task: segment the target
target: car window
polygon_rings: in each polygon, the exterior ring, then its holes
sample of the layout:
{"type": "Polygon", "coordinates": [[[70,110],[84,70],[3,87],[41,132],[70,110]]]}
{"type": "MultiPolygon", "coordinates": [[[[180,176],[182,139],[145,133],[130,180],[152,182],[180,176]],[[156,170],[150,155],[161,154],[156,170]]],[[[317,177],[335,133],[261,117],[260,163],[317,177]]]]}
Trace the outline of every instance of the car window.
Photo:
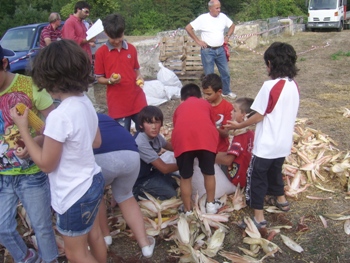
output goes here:
{"type": "Polygon", "coordinates": [[[4,48],[10,49],[14,51],[26,51],[30,49],[35,35],[35,29],[34,27],[32,28],[22,28],[8,31],[3,37],[1,40],[1,46],[4,48]]]}

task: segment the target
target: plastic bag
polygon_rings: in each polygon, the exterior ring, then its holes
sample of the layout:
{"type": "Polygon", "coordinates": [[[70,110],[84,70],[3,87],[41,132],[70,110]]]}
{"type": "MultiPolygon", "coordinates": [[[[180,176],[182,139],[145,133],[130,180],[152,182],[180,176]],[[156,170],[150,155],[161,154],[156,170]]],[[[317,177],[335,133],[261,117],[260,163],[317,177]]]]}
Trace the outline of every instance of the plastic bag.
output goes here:
{"type": "Polygon", "coordinates": [[[181,81],[179,79],[176,74],[172,71],[163,66],[163,64],[162,63],[158,63],[158,64],[160,68],[159,72],[157,74],[157,79],[162,82],[165,86],[171,86],[178,87],[180,90],[182,86],[182,85],[181,81]]]}

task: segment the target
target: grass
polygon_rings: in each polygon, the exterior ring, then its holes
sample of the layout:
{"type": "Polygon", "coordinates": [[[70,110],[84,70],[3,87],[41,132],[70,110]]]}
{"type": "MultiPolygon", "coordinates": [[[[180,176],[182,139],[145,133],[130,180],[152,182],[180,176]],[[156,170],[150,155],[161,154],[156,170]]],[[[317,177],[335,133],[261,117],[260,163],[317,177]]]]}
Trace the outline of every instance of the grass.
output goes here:
{"type": "Polygon", "coordinates": [[[348,57],[350,57],[350,51],[342,52],[344,51],[339,51],[331,55],[331,59],[334,60],[339,60],[340,58],[341,57],[345,57],[343,56],[348,57]]]}

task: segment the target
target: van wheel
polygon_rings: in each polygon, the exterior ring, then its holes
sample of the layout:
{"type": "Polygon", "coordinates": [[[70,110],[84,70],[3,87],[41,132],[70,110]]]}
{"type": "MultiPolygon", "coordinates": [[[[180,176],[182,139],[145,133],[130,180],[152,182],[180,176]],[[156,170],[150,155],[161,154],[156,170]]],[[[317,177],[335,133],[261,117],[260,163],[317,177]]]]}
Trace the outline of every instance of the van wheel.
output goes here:
{"type": "Polygon", "coordinates": [[[339,29],[338,27],[337,31],[340,32],[343,30],[343,21],[341,21],[340,24],[339,29]]]}

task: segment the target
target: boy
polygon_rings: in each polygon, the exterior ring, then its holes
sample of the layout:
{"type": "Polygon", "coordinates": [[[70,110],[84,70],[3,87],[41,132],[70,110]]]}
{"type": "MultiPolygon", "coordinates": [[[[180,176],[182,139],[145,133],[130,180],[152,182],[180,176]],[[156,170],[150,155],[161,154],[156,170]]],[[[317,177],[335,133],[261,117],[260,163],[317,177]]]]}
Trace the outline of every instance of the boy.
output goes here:
{"type": "Polygon", "coordinates": [[[137,49],[131,44],[126,42],[124,39],[125,22],[122,16],[118,14],[110,14],[103,21],[104,31],[108,37],[108,41],[96,51],[95,58],[95,74],[99,84],[107,85],[107,97],[108,115],[120,123],[125,128],[130,131],[131,124],[131,120],[135,121],[135,126],[137,130],[139,129],[138,118],[137,116],[141,109],[147,105],[146,98],[144,92],[136,83],[139,80],[143,82],[137,57],[137,49]]]}
{"type": "MultiPolygon", "coordinates": [[[[246,185],[246,174],[252,154],[253,143],[254,139],[254,132],[246,129],[242,129],[234,134],[233,140],[227,152],[219,152],[216,157],[216,163],[223,164],[228,166],[228,173],[226,174],[231,183],[236,186],[245,187],[246,185]]],[[[250,108],[254,100],[250,98],[240,98],[235,101],[234,105],[234,109],[232,113],[232,120],[239,123],[243,122],[246,118],[246,116],[252,112],[250,108]]]]}
{"type": "Polygon", "coordinates": [[[182,200],[184,205],[184,211],[186,214],[191,213],[191,196],[192,192],[191,179],[193,175],[193,169],[194,159],[198,157],[199,166],[204,177],[204,182],[207,195],[207,200],[206,207],[207,213],[216,213],[217,209],[221,207],[221,202],[214,200],[215,192],[215,185],[214,168],[215,158],[218,142],[218,132],[215,126],[215,122],[213,118],[211,105],[206,101],[201,98],[201,92],[199,87],[194,84],[187,84],[181,88],[181,103],[174,112],[173,121],[174,128],[172,134],[172,142],[174,150],[174,154],[178,165],[181,177],[180,187],[182,200]]]}
{"type": "MultiPolygon", "coordinates": [[[[253,156],[248,169],[246,195],[247,204],[254,209],[254,216],[253,220],[258,228],[266,227],[267,223],[264,217],[263,208],[265,195],[271,195],[275,205],[281,210],[285,212],[289,211],[289,204],[284,195],[284,184],[281,172],[285,157],[289,155],[292,148],[294,125],[299,105],[299,92],[298,85],[293,79],[297,74],[296,62],[297,56],[293,47],[287,43],[275,42],[264,52],[264,60],[266,64],[268,74],[272,80],[265,81],[254,101],[251,108],[258,112],[244,122],[230,121],[226,127],[236,129],[240,129],[256,123],[255,137],[253,151],[253,156]]],[[[243,223],[241,226],[245,227],[243,223]]]]}
{"type": "Polygon", "coordinates": [[[159,156],[162,148],[173,152],[172,144],[164,139],[164,137],[160,135],[160,129],[163,124],[163,114],[159,108],[155,106],[145,106],[139,114],[139,127],[140,131],[136,136],[136,140],[141,160],[141,165],[138,177],[133,189],[134,196],[138,200],[139,195],[145,198],[144,191],[161,200],[169,199],[177,195],[176,189],[178,188],[176,180],[172,177],[172,173],[178,170],[176,163],[165,163],[159,156]]]}
{"type": "Polygon", "coordinates": [[[202,89],[204,98],[212,105],[213,109],[214,119],[220,136],[218,146],[218,152],[226,152],[229,146],[229,142],[228,135],[229,137],[228,129],[222,126],[227,123],[227,121],[231,119],[231,114],[233,107],[231,103],[226,100],[222,98],[222,82],[220,77],[217,74],[213,73],[207,75],[203,77],[202,82],[202,89]]]}

